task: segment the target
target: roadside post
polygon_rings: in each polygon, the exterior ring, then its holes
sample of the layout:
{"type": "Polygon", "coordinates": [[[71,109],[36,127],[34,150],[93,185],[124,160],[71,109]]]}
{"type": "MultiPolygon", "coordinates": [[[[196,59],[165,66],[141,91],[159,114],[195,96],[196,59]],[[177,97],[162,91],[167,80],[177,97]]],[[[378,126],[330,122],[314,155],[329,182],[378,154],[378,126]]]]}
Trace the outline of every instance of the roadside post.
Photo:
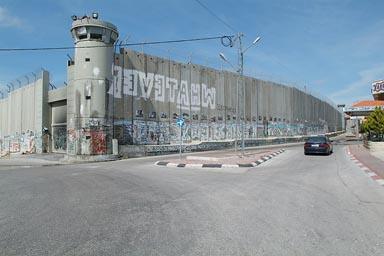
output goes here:
{"type": "Polygon", "coordinates": [[[182,128],[184,125],[184,119],[182,118],[178,118],[177,121],[177,125],[180,129],[180,144],[179,155],[179,159],[182,159],[182,128]]]}

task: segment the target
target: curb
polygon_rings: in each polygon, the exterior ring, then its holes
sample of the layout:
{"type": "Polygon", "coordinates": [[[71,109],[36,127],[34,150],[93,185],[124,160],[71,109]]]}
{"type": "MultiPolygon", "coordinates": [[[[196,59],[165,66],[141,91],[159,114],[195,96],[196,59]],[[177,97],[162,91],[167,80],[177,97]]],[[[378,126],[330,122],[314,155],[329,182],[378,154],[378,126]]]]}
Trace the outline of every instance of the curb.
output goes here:
{"type": "Polygon", "coordinates": [[[250,168],[255,167],[286,151],[284,150],[286,149],[282,149],[280,150],[275,152],[269,155],[265,156],[262,157],[255,162],[248,164],[196,164],[191,164],[175,163],[162,161],[158,161],[154,164],[156,165],[168,167],[178,167],[182,168],[186,167],[193,168],[250,168]]]}
{"type": "Polygon", "coordinates": [[[383,187],[384,187],[384,179],[382,178],[378,175],[372,170],[359,161],[351,152],[348,146],[347,151],[348,155],[349,155],[351,160],[366,173],[368,177],[369,177],[378,184],[383,187]]]}

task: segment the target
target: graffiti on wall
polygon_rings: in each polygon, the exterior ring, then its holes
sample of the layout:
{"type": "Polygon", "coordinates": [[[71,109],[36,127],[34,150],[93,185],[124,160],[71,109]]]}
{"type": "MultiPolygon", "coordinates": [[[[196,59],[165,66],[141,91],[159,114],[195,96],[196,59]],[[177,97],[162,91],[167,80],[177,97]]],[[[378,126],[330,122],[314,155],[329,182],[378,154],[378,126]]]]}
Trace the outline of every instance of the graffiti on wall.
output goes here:
{"type": "Polygon", "coordinates": [[[102,130],[90,130],[90,138],[91,142],[92,152],[94,155],[105,155],[107,151],[107,145],[106,140],[107,142],[106,136],[106,132],[102,130]]]}
{"type": "Polygon", "coordinates": [[[15,142],[13,141],[9,143],[9,151],[12,153],[16,152],[20,152],[21,146],[19,142],[15,142]]]}
{"type": "Polygon", "coordinates": [[[132,145],[133,143],[133,138],[134,130],[136,129],[131,123],[125,122],[124,123],[120,123],[116,125],[115,126],[115,137],[120,145],[132,145]]]}
{"type": "Polygon", "coordinates": [[[18,153],[27,154],[36,153],[37,151],[42,149],[41,137],[41,133],[38,135],[34,132],[27,130],[25,133],[24,131],[20,134],[10,136],[0,139],[0,151],[5,151],[9,153],[18,153]]]}
{"type": "Polygon", "coordinates": [[[200,139],[200,132],[199,125],[198,123],[194,123],[190,125],[191,133],[191,139],[194,141],[199,141],[200,139]]]}
{"type": "Polygon", "coordinates": [[[120,145],[145,144],[151,145],[166,144],[170,144],[170,139],[169,122],[156,122],[150,121],[146,122],[141,120],[136,120],[133,125],[131,121],[115,122],[115,137],[120,145]]]}
{"type": "Polygon", "coordinates": [[[170,135],[169,128],[170,126],[168,122],[159,122],[159,144],[169,144],[170,142],[170,135]]]}
{"type": "Polygon", "coordinates": [[[141,144],[139,145],[147,144],[147,136],[149,128],[146,124],[146,122],[142,120],[134,120],[134,128],[135,126],[136,130],[134,130],[134,144],[141,144]]]}
{"type": "Polygon", "coordinates": [[[76,142],[76,138],[77,138],[75,130],[71,129],[73,130],[68,130],[67,139],[67,153],[70,154],[74,154],[76,153],[75,149],[76,150],[75,146],[76,142]]]}
{"type": "Polygon", "coordinates": [[[225,129],[225,124],[221,123],[216,123],[218,124],[214,124],[214,138],[218,140],[224,140],[226,136],[225,129]]]}
{"type": "MultiPolygon", "coordinates": [[[[299,135],[306,135],[324,133],[328,132],[325,126],[315,126],[293,125],[271,122],[269,122],[267,126],[263,124],[250,123],[244,125],[244,132],[240,123],[211,122],[197,123],[186,122],[182,129],[182,138],[184,142],[201,141],[218,141],[228,139],[235,139],[240,140],[243,134],[245,139],[252,139],[271,136],[275,137],[299,135]]],[[[115,136],[118,140],[120,145],[136,144],[139,145],[161,145],[180,142],[181,128],[177,126],[177,122],[160,122],[139,120],[135,120],[133,124],[127,121],[122,124],[115,125],[115,136]]]]}
{"type": "Polygon", "coordinates": [[[64,151],[66,150],[67,142],[67,135],[66,126],[61,126],[63,127],[53,127],[52,130],[53,149],[56,151],[64,151]]]}
{"type": "Polygon", "coordinates": [[[121,98],[125,95],[139,97],[146,99],[152,98],[156,101],[161,102],[167,102],[176,103],[182,109],[186,110],[199,111],[202,107],[212,109],[216,109],[216,88],[204,84],[190,83],[185,80],[179,80],[159,74],[151,73],[146,73],[141,71],[130,69],[124,69],[120,66],[114,66],[114,77],[113,86],[110,87],[108,94],[112,95],[116,98],[121,98]]]}
{"type": "Polygon", "coordinates": [[[209,139],[209,128],[207,123],[201,123],[200,126],[200,136],[202,141],[208,141],[209,139]]]}
{"type": "Polygon", "coordinates": [[[94,129],[90,129],[82,128],[78,130],[72,129],[68,130],[67,135],[67,154],[73,155],[77,154],[84,155],[103,155],[107,154],[107,150],[111,145],[107,142],[111,139],[108,130],[94,129]]]}

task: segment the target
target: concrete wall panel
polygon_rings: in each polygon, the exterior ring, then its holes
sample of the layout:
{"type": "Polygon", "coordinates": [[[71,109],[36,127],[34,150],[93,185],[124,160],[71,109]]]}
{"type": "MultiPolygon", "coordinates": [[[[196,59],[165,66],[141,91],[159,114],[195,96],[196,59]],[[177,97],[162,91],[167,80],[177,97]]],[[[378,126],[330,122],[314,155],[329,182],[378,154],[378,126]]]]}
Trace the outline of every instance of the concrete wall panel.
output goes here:
{"type": "MultiPolygon", "coordinates": [[[[220,71],[193,64],[184,64],[124,49],[116,55],[113,68],[114,76],[107,84],[107,101],[109,108],[107,112],[113,123],[113,137],[118,139],[120,144],[159,144],[180,143],[180,128],[176,125],[177,118],[182,117],[185,121],[182,137],[184,142],[203,141],[219,141],[229,139],[240,139],[242,134],[241,128],[242,104],[243,97],[238,74],[225,71],[220,71]]],[[[341,129],[341,115],[336,107],[296,88],[244,76],[245,92],[245,123],[244,138],[251,139],[266,136],[280,136],[324,133],[341,129]]],[[[40,135],[43,127],[51,127],[48,109],[48,94],[49,76],[44,73],[43,78],[31,84],[10,93],[7,98],[0,100],[0,136],[8,136],[32,131],[40,135]]],[[[84,135],[69,132],[74,125],[74,112],[79,111],[73,87],[73,66],[68,66],[67,103],[68,145],[58,145],[59,149],[68,147],[68,154],[76,153],[76,143],[71,145],[71,136],[76,142],[76,137],[84,135]]],[[[60,126],[64,114],[62,106],[53,111],[52,124],[60,126]]],[[[101,134],[89,134],[96,142],[101,134]]],[[[58,130],[58,136],[65,136],[58,130]]],[[[51,101],[55,94],[51,94],[51,101]]]]}
{"type": "Polygon", "coordinates": [[[188,142],[232,139],[241,138],[242,103],[245,98],[245,124],[244,137],[249,138],[256,138],[262,136],[275,136],[316,133],[321,133],[341,129],[341,115],[335,107],[300,90],[271,82],[248,77],[244,77],[245,89],[245,97],[242,96],[242,86],[238,78],[238,74],[225,71],[220,71],[193,64],[183,64],[125,49],[116,58],[124,61],[115,62],[115,74],[119,76],[114,78],[116,90],[122,93],[114,97],[115,104],[114,115],[115,125],[127,124],[125,128],[119,127],[119,134],[130,134],[128,141],[123,135],[119,137],[120,144],[157,144],[178,143],[180,136],[180,131],[176,123],[178,117],[183,117],[185,121],[183,133],[183,139],[188,142]]]}
{"type": "Polygon", "coordinates": [[[32,147],[37,152],[43,152],[43,147],[47,145],[43,145],[41,140],[43,127],[50,127],[49,124],[48,96],[49,74],[47,71],[42,71],[42,76],[35,81],[25,86],[16,89],[10,92],[6,98],[0,101],[0,137],[13,139],[10,143],[14,144],[12,151],[31,151],[32,147]]]}

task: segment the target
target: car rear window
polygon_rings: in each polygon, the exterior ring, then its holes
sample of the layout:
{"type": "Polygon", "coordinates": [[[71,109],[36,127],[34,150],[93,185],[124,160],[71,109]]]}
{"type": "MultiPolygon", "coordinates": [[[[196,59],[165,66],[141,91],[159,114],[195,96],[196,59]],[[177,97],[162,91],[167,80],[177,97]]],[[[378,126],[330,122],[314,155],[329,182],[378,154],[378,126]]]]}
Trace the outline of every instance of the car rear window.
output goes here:
{"type": "Polygon", "coordinates": [[[326,142],[326,138],[322,137],[311,137],[307,139],[307,142],[312,143],[319,143],[326,142]]]}

